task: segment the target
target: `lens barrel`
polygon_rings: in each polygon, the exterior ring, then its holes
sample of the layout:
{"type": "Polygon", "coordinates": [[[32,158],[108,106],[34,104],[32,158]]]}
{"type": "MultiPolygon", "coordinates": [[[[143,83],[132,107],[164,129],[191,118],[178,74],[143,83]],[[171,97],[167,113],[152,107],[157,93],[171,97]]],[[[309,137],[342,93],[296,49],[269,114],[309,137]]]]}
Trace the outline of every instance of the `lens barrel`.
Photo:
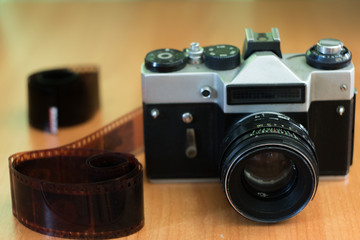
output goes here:
{"type": "Polygon", "coordinates": [[[260,222],[278,222],[288,219],[300,212],[314,196],[317,188],[319,176],[318,163],[314,145],[304,127],[283,114],[264,112],[250,115],[234,124],[224,138],[223,153],[220,161],[221,179],[226,196],[232,207],[239,213],[249,219],[260,222]]]}

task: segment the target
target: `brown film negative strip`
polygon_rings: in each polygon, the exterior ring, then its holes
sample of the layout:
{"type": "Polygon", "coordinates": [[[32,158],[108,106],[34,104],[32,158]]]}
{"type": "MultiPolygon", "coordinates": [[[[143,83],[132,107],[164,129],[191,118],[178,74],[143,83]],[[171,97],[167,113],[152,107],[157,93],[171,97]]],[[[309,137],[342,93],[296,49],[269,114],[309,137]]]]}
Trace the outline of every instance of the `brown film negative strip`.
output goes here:
{"type": "Polygon", "coordinates": [[[9,166],[13,214],[22,224],[33,230],[43,234],[66,238],[89,239],[105,239],[126,236],[136,232],[142,228],[144,224],[143,185],[143,167],[131,153],[141,150],[143,146],[143,125],[142,110],[139,108],[87,136],[69,144],[57,148],[19,153],[9,156],[9,166]]]}

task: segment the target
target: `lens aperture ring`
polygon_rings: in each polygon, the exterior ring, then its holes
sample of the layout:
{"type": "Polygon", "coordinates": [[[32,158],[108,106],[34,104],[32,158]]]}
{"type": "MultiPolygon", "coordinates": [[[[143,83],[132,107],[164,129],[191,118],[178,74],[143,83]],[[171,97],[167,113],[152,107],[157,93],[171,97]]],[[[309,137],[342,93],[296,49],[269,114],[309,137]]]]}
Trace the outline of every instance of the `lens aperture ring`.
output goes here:
{"type": "MultiPolygon", "coordinates": [[[[288,117],[280,113],[266,112],[263,112],[252,114],[242,119],[234,124],[229,130],[227,135],[224,139],[223,145],[224,153],[226,152],[228,148],[235,144],[235,146],[238,142],[251,137],[256,137],[265,134],[273,134],[285,136],[292,138],[297,141],[301,142],[305,141],[312,152],[316,155],[315,146],[313,142],[308,135],[307,131],[301,124],[297,123],[288,117]]],[[[223,165],[222,161],[225,157],[222,157],[219,162],[223,165]]]]}

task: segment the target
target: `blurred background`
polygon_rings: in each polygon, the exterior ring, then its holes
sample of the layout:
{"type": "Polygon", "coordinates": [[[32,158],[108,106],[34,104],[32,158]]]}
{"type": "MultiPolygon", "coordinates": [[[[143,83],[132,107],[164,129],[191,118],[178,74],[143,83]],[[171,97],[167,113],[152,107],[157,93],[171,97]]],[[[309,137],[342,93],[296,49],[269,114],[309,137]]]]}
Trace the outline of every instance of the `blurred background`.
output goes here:
{"type": "MultiPolygon", "coordinates": [[[[269,32],[273,26],[279,28],[282,53],[304,53],[321,38],[338,38],[352,51],[355,68],[359,67],[360,59],[360,32],[357,27],[360,22],[360,1],[354,0],[185,0],[115,0],[109,1],[79,0],[75,1],[45,0],[41,1],[27,0],[0,0],[0,187],[0,239],[38,239],[39,235],[24,228],[12,217],[7,159],[11,154],[21,151],[59,146],[82,137],[142,105],[142,100],[140,68],[147,52],[160,48],[169,48],[182,49],[189,46],[190,42],[197,41],[203,46],[215,44],[232,44],[242,49],[246,28],[251,28],[256,32],[269,32]],[[100,68],[100,83],[101,111],[92,120],[85,124],[64,129],[55,136],[30,128],[27,116],[27,77],[37,71],[54,68],[92,63],[100,68]]],[[[294,228],[278,228],[278,235],[283,236],[283,231],[287,231],[288,238],[299,239],[306,234],[312,240],[311,233],[328,233],[332,235],[327,239],[349,239],[358,234],[356,224],[344,229],[348,218],[360,219],[350,205],[346,211],[342,211],[344,204],[350,202],[340,197],[359,196],[356,187],[344,188],[348,181],[343,181],[331,186],[338,189],[339,198],[326,197],[331,193],[333,188],[322,188],[310,210],[295,222],[287,223],[294,228]],[[325,206],[331,206],[336,215],[329,215],[325,206]]],[[[258,239],[267,234],[270,228],[264,225],[263,231],[246,230],[249,235],[255,231],[258,239]]],[[[229,226],[237,229],[238,224],[230,221],[229,226]]],[[[168,221],[167,225],[179,226],[177,222],[168,221]]],[[[356,85],[359,90],[359,75],[356,75],[356,85]]],[[[354,156],[360,156],[356,147],[354,156]]],[[[360,133],[356,128],[356,137],[360,133]]],[[[354,145],[358,146],[357,137],[354,145]]],[[[201,238],[197,235],[191,239],[201,238]]],[[[210,214],[207,219],[211,222],[210,214]]]]}
{"type": "Polygon", "coordinates": [[[182,49],[189,46],[195,40],[204,46],[214,44],[231,44],[242,48],[245,35],[244,29],[250,27],[256,32],[269,32],[273,26],[279,28],[282,53],[303,53],[321,38],[339,38],[353,53],[353,63],[359,63],[358,41],[360,34],[355,25],[359,22],[360,1],[338,0],[318,1],[288,0],[249,0],[229,1],[181,0],[167,1],[163,0],[83,1],[46,1],[0,0],[0,89],[6,89],[0,97],[2,102],[12,102],[12,105],[2,105],[0,126],[6,126],[6,134],[23,134],[28,131],[27,110],[27,93],[26,80],[29,75],[37,71],[57,67],[84,64],[94,64],[100,68],[101,106],[101,115],[100,126],[142,105],[141,94],[140,67],[147,52],[160,48],[169,48],[182,49]]]}

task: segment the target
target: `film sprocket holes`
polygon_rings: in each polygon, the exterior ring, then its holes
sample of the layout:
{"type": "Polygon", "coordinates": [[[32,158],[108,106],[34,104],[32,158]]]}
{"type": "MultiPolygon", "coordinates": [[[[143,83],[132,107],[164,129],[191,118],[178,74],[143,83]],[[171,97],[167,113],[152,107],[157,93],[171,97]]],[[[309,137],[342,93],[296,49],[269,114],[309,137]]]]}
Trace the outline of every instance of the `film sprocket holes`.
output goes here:
{"type": "Polygon", "coordinates": [[[270,33],[254,33],[251,29],[247,29],[242,56],[238,47],[229,45],[218,45],[202,47],[197,43],[192,43],[189,48],[182,51],[171,49],[158,49],[147,54],[142,69],[142,83],[146,169],[148,178],[153,181],[186,180],[203,180],[220,178],[227,198],[232,207],[243,216],[256,221],[265,222],[278,222],[289,218],[300,212],[314,196],[318,184],[319,176],[346,176],[352,163],[355,107],[354,67],[351,61],[351,52],[337,39],[322,39],[303,54],[281,54],[279,31],[274,27],[270,33]]]}

